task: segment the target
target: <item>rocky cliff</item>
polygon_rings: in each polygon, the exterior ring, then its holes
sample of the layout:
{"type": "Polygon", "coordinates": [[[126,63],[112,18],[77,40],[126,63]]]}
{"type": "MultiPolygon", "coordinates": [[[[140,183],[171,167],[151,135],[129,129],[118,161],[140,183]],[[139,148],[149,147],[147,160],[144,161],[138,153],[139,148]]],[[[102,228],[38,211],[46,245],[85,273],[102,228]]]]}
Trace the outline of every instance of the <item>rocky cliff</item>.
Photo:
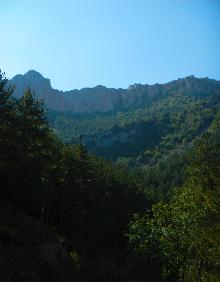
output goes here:
{"type": "Polygon", "coordinates": [[[43,99],[45,102],[48,108],[58,111],[77,113],[86,113],[120,111],[145,106],[151,102],[156,100],[171,93],[178,93],[179,91],[201,95],[207,94],[220,84],[219,82],[205,78],[203,79],[199,79],[191,76],[173,81],[169,83],[163,84],[147,85],[135,84],[125,89],[121,89],[107,88],[101,85],[91,88],[84,88],[80,90],[60,91],[52,88],[49,79],[45,78],[39,73],[33,70],[31,70],[23,75],[17,75],[8,82],[16,87],[14,92],[15,96],[20,97],[25,89],[29,86],[35,93],[37,99],[43,99]],[[209,89],[206,86],[206,81],[208,80],[209,89]]]}

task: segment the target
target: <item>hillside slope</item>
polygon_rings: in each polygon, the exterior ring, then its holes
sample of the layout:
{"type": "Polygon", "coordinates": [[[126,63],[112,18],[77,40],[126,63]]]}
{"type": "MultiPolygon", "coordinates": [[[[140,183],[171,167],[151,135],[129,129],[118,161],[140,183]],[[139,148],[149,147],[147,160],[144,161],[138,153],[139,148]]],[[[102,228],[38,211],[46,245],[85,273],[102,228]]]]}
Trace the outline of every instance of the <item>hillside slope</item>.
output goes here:
{"type": "Polygon", "coordinates": [[[6,282],[23,281],[52,281],[56,282],[64,281],[66,282],[75,281],[73,274],[73,264],[67,251],[61,246],[61,242],[58,236],[53,229],[43,224],[32,217],[18,211],[9,203],[2,201],[0,203],[0,281],[6,282]]]}
{"type": "Polygon", "coordinates": [[[19,97],[25,88],[30,87],[35,93],[37,99],[43,99],[48,109],[48,116],[51,128],[67,143],[78,143],[80,139],[92,153],[131,165],[142,165],[154,163],[172,152],[177,152],[191,145],[194,139],[207,129],[213,120],[219,107],[220,99],[220,82],[207,78],[198,78],[191,76],[163,84],[147,85],[136,84],[126,89],[116,89],[99,86],[63,92],[56,90],[51,87],[50,81],[35,71],[30,71],[23,75],[16,75],[9,83],[15,85],[14,96],[19,97]]]}

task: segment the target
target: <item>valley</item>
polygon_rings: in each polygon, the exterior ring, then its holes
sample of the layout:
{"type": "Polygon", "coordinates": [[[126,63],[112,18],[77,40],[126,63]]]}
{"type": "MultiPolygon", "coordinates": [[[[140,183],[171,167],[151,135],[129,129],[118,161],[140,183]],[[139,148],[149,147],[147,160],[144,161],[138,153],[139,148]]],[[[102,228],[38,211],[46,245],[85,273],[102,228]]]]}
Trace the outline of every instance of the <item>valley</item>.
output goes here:
{"type": "Polygon", "coordinates": [[[108,282],[131,281],[197,281],[195,276],[204,281],[219,281],[219,194],[220,168],[219,164],[220,148],[220,81],[204,78],[196,78],[192,76],[161,85],[135,85],[126,90],[114,90],[101,87],[81,90],[68,94],[69,103],[65,104],[67,93],[53,91],[48,80],[35,71],[7,80],[2,73],[0,79],[0,193],[1,199],[0,240],[0,280],[5,281],[46,281],[108,282]],[[101,97],[106,95],[105,91],[109,91],[108,106],[104,106],[101,97]],[[93,103],[90,109],[86,106],[92,98],[93,103]],[[125,95],[130,90],[129,98],[125,95]]]}

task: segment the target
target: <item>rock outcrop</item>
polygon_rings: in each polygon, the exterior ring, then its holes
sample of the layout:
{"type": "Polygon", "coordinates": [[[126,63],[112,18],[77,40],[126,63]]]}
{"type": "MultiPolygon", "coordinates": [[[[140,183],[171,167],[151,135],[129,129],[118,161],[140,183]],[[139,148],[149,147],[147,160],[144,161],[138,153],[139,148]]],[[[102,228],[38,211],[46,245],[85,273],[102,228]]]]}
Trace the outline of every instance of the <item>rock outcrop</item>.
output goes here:
{"type": "Polygon", "coordinates": [[[45,78],[39,73],[33,70],[29,70],[25,75],[17,75],[10,80],[9,84],[15,85],[14,95],[19,98],[27,87],[29,87],[35,92],[37,99],[43,99],[48,108],[58,111],[77,113],[98,113],[96,112],[104,113],[114,111],[121,111],[133,108],[143,107],[156,100],[170,93],[177,93],[181,89],[182,92],[192,93],[200,95],[207,94],[214,88],[219,87],[219,82],[205,78],[203,79],[199,79],[191,76],[164,84],[145,85],[139,84],[130,85],[127,89],[119,89],[109,88],[99,85],[92,88],[84,88],[79,90],[61,91],[54,89],[51,86],[50,80],[45,78]],[[205,87],[207,79],[209,82],[209,89],[205,87]]]}

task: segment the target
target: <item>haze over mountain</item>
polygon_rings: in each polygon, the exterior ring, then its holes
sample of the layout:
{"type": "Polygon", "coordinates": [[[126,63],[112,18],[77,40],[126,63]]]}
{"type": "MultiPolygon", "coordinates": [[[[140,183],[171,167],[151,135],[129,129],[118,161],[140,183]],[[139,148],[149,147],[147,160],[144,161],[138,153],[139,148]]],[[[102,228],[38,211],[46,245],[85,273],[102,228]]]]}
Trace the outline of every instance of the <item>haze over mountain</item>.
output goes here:
{"type": "Polygon", "coordinates": [[[144,84],[135,84],[130,86],[126,89],[119,88],[121,89],[108,88],[104,86],[98,85],[92,88],[84,88],[79,90],[61,91],[52,88],[50,80],[42,76],[38,71],[31,70],[23,75],[18,74],[9,81],[10,84],[15,85],[14,95],[17,97],[21,97],[24,90],[29,86],[35,93],[37,99],[43,99],[47,107],[51,109],[51,110],[76,113],[91,113],[98,112],[103,113],[113,111],[121,111],[133,108],[144,107],[150,103],[168,95],[177,93],[180,90],[188,95],[192,94],[198,96],[206,96],[219,87],[220,82],[206,78],[198,78],[191,76],[163,84],[156,84],[152,85],[144,84]],[[207,86],[207,81],[209,81],[209,85],[207,86]]]}

